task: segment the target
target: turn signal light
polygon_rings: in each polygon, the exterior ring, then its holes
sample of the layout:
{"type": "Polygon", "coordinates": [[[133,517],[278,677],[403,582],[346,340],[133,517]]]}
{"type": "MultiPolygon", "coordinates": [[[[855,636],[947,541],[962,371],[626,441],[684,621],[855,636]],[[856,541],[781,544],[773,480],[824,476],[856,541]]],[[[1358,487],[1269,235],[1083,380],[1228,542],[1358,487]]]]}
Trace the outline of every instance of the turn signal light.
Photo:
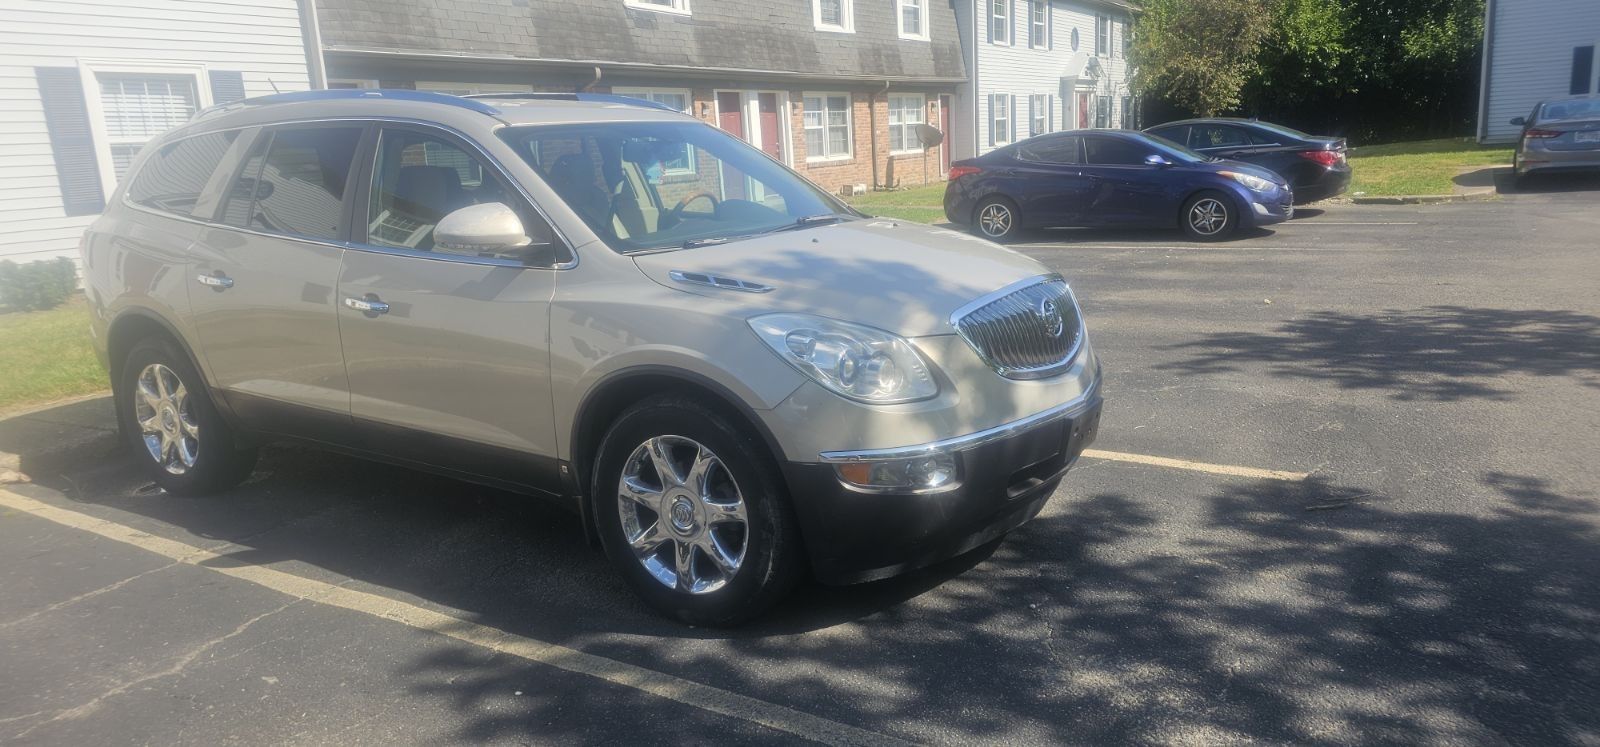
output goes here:
{"type": "Polygon", "coordinates": [[[1534,129],[1526,130],[1525,137],[1530,138],[1542,139],[1558,137],[1564,133],[1557,131],[1534,129]]]}
{"type": "Polygon", "coordinates": [[[948,173],[948,179],[953,181],[963,176],[977,174],[981,172],[981,168],[974,166],[952,166],[948,173]]]}

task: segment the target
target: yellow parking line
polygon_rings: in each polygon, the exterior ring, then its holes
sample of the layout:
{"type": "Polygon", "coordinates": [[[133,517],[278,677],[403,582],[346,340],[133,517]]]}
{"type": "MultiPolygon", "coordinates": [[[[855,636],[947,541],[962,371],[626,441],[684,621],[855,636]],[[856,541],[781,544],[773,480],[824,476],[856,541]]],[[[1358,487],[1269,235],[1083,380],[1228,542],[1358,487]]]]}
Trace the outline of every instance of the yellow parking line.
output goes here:
{"type": "Polygon", "coordinates": [[[131,527],[52,505],[0,488],[0,505],[60,524],[143,549],[176,561],[207,569],[312,602],[358,612],[449,637],[490,650],[585,675],[701,709],[826,744],[843,745],[902,745],[906,742],[793,709],[633,665],[496,629],[379,595],[234,560],[226,555],[150,534],[131,527]]]}
{"type": "Polygon", "coordinates": [[[1101,459],[1134,463],[1215,474],[1296,482],[1303,481],[1309,477],[1309,473],[1305,473],[1216,464],[1138,454],[1107,451],[1096,449],[1086,449],[1082,456],[1101,459]]]}

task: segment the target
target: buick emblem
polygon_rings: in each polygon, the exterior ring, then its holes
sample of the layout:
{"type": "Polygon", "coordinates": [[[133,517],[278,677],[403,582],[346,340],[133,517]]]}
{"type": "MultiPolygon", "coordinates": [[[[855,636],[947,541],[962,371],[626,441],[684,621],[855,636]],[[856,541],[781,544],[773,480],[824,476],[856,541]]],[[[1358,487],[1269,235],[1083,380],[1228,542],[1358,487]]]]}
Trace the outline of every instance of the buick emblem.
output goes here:
{"type": "Polygon", "coordinates": [[[1057,304],[1052,300],[1047,298],[1039,301],[1034,310],[1036,316],[1049,336],[1059,338],[1064,333],[1064,323],[1057,304]]]}

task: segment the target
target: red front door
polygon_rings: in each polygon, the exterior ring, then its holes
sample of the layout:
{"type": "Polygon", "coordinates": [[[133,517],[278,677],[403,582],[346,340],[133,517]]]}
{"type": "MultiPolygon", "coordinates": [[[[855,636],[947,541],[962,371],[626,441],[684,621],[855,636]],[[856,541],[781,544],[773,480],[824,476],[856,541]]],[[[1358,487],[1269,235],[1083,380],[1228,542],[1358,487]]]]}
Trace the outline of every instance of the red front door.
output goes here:
{"type": "Polygon", "coordinates": [[[774,159],[782,161],[783,157],[780,136],[780,126],[777,101],[777,95],[773,93],[758,93],[760,148],[774,159]]]}
{"type": "Polygon", "coordinates": [[[1078,107],[1078,128],[1089,128],[1089,110],[1090,96],[1086,93],[1080,93],[1077,95],[1078,107]]]}
{"type": "MultiPolygon", "coordinates": [[[[716,94],[718,112],[718,127],[741,139],[746,139],[745,123],[742,94],[738,92],[720,92],[716,94]]],[[[743,199],[746,195],[744,174],[723,162],[721,165],[722,199],[743,199]]]]}

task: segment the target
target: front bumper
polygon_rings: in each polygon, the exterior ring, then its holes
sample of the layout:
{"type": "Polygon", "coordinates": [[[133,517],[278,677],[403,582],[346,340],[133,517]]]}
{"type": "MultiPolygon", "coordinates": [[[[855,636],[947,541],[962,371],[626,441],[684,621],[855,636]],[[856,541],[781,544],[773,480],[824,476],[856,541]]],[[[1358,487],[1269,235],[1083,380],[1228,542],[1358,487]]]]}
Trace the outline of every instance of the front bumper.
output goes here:
{"type": "Polygon", "coordinates": [[[1260,226],[1278,223],[1291,219],[1294,213],[1293,198],[1292,193],[1286,190],[1279,190],[1280,197],[1274,198],[1259,196],[1251,202],[1251,213],[1250,218],[1254,226],[1260,226]]]}
{"type": "Polygon", "coordinates": [[[1037,515],[1068,470],[1097,435],[1102,402],[1097,386],[1075,401],[1017,421],[953,439],[904,448],[828,453],[820,463],[789,462],[784,469],[816,578],[824,583],[843,584],[887,578],[952,557],[998,538],[1037,515]],[[959,462],[959,477],[953,484],[935,492],[872,493],[841,481],[835,464],[932,454],[951,453],[959,462]]]}

